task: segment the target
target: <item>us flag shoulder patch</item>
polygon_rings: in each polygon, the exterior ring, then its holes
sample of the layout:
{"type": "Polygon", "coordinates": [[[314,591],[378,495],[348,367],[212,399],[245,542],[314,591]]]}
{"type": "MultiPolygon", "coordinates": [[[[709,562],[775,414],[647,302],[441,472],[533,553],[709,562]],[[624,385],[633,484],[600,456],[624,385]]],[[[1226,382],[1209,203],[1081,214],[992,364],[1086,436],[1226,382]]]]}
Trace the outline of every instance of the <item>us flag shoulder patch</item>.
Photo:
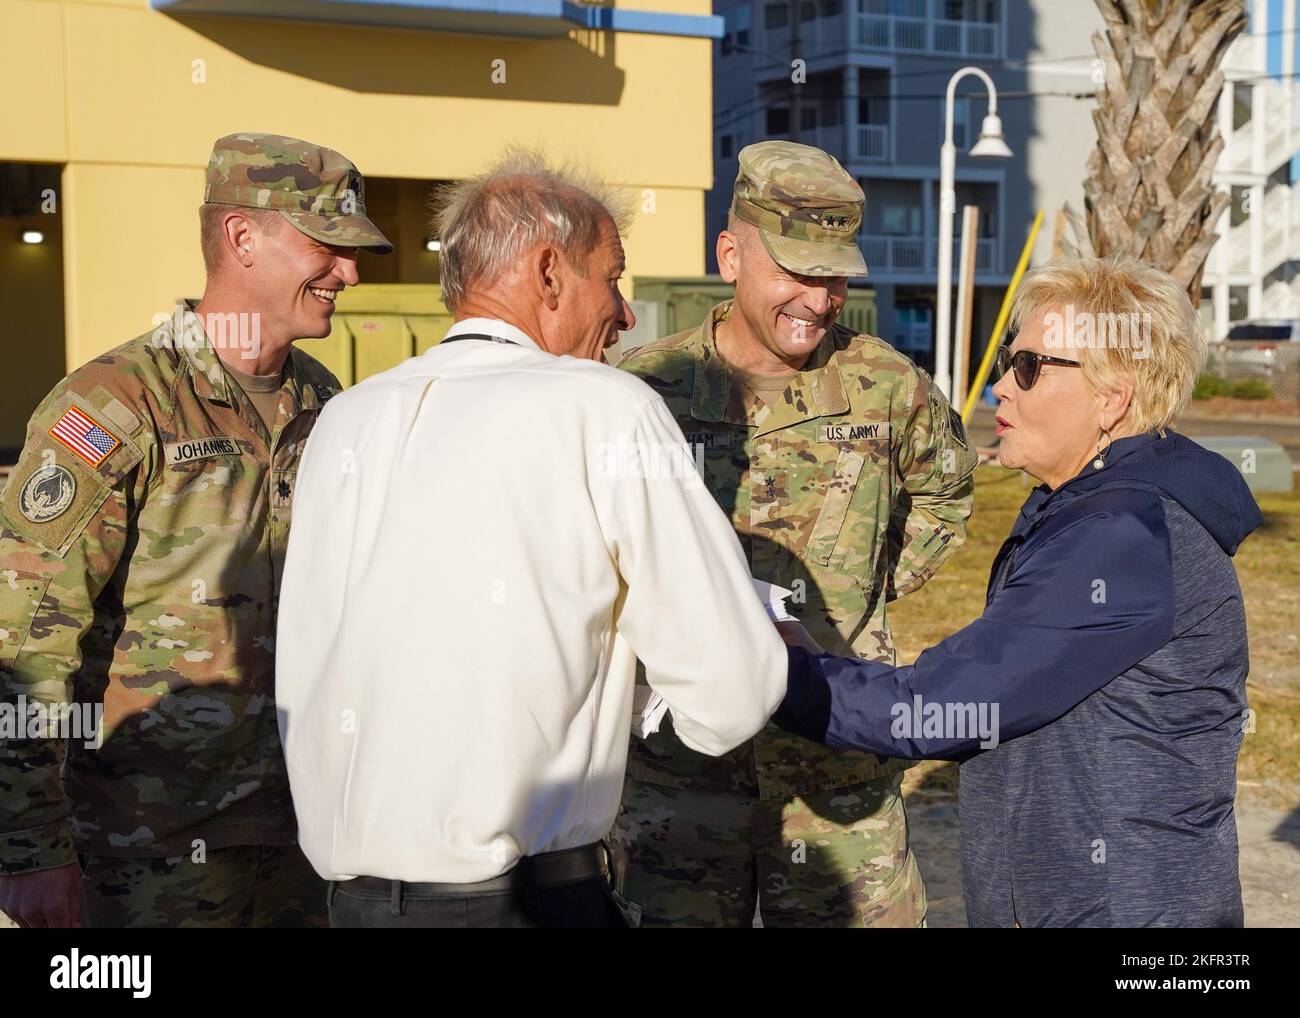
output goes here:
{"type": "Polygon", "coordinates": [[[48,434],[60,442],[92,467],[97,467],[121,444],[119,439],[80,410],[74,406],[64,413],[49,430],[48,434]]]}

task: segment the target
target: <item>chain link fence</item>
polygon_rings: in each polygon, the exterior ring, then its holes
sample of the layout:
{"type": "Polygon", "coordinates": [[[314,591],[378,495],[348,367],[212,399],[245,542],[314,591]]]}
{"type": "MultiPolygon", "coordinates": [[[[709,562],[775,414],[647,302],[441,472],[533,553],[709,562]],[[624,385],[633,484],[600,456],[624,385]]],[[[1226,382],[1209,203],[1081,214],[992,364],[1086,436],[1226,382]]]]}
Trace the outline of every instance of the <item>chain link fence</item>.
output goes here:
{"type": "Polygon", "coordinates": [[[1270,398],[1300,402],[1300,342],[1254,342],[1247,340],[1233,340],[1209,344],[1209,351],[1200,388],[1207,395],[1245,395],[1249,398],[1270,398]],[[1218,380],[1227,384],[1219,387],[1213,380],[1218,380]]]}

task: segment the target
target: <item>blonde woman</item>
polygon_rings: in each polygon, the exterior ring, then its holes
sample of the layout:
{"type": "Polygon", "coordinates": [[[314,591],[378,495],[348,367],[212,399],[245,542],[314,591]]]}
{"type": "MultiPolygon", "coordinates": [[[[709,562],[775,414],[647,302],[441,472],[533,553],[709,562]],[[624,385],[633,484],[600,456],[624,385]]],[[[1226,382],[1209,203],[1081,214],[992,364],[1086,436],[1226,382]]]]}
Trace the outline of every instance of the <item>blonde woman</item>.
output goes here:
{"type": "Polygon", "coordinates": [[[1012,310],[1012,342],[999,353],[1004,374],[996,385],[1000,462],[1039,479],[993,565],[984,614],[904,668],[826,656],[801,633],[791,633],[789,690],[775,721],[802,736],[895,757],[959,759],[963,877],[968,920],[972,926],[1240,926],[1243,922],[1234,812],[1235,768],[1246,712],[1247,638],[1242,597],[1230,556],[1262,518],[1237,468],[1168,428],[1189,398],[1205,354],[1196,315],[1185,293],[1169,275],[1130,259],[1074,259],[1049,264],[1025,276],[1012,310]]]}

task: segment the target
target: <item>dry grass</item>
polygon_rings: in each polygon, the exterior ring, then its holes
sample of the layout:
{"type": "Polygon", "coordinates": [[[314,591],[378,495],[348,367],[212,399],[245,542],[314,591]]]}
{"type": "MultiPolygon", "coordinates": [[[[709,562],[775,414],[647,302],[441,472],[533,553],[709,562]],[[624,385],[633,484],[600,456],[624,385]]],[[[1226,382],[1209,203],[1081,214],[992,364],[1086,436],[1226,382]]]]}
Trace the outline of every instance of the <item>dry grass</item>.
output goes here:
{"type": "MultiPolygon", "coordinates": [[[[1266,523],[1242,545],[1235,561],[1246,604],[1251,659],[1248,693],[1257,728],[1245,738],[1238,768],[1239,784],[1283,805],[1294,805],[1300,792],[1300,494],[1259,496],[1266,523]]],[[[964,626],[982,612],[989,568],[1032,485],[1022,473],[985,465],[977,474],[976,502],[966,543],[926,587],[891,606],[889,618],[903,663],[913,661],[922,650],[964,626]]],[[[955,795],[956,765],[929,761],[910,771],[905,786],[910,795],[955,795]]]]}

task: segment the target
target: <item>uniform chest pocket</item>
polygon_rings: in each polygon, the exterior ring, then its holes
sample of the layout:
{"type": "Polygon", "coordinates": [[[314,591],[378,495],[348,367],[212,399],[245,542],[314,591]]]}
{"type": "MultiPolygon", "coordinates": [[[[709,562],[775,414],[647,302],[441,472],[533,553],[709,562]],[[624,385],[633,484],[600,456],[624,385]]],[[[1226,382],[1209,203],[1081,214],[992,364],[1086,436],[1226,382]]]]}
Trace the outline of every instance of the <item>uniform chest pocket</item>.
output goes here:
{"type": "Polygon", "coordinates": [[[821,565],[829,564],[849,509],[851,501],[865,462],[864,454],[851,448],[841,448],[821,506],[807,542],[805,553],[806,559],[821,565]]]}

